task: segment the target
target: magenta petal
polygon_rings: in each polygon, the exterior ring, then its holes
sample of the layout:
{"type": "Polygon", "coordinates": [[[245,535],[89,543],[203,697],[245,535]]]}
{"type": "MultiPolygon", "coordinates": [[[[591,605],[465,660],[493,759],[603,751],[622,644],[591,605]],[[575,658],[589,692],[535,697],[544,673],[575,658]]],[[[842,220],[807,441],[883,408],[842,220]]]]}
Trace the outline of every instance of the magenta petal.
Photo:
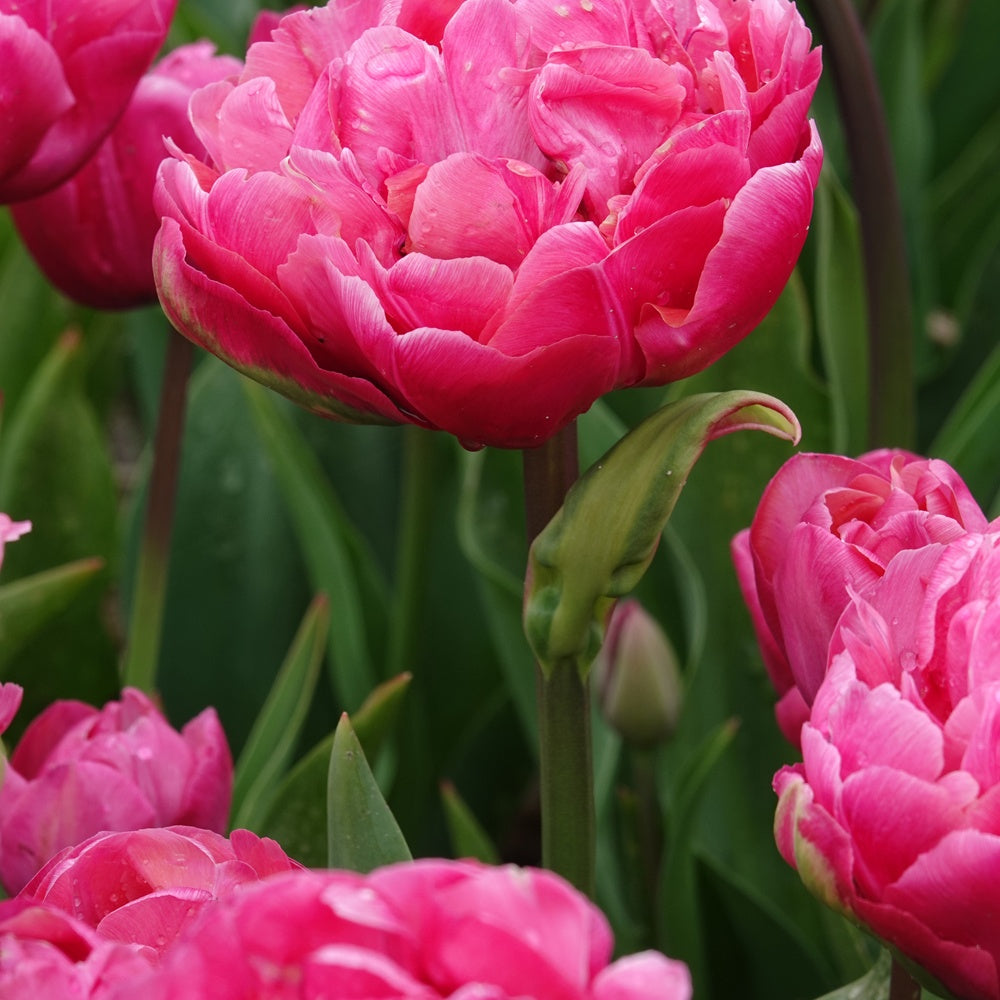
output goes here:
{"type": "Polygon", "coordinates": [[[15,683],[0,683],[0,736],[8,727],[19,709],[23,696],[23,688],[15,683]]]}
{"type": "Polygon", "coordinates": [[[800,162],[759,170],[737,194],[727,212],[721,238],[708,256],[690,309],[684,317],[666,318],[651,310],[636,327],[636,338],[645,355],[647,367],[644,382],[652,384],[684,377],[704,368],[732,347],[764,318],[787,281],[807,234],[812,207],[812,194],[823,158],[818,136],[813,129],[813,141],[800,162]],[[733,282],[732,275],[753,273],[753,281],[733,282]]]}
{"type": "Polygon", "coordinates": [[[223,833],[227,829],[233,779],[233,764],[227,740],[215,710],[210,708],[204,711],[185,725],[181,734],[191,753],[192,763],[184,785],[184,798],[182,806],[171,820],[172,824],[189,825],[223,833]]]}
{"type": "Polygon", "coordinates": [[[59,57],[42,35],[28,26],[22,17],[15,14],[0,13],[0,65],[4,66],[0,80],[0,121],[4,122],[0,134],[0,201],[7,200],[3,196],[4,184],[31,159],[47,131],[57,119],[73,106],[74,96],[67,83],[59,57]],[[31,86],[22,86],[21,81],[27,78],[31,79],[31,86]]]}
{"type": "Polygon", "coordinates": [[[669,959],[656,952],[647,951],[627,956],[618,960],[599,973],[592,986],[592,995],[595,1000],[688,1000],[693,992],[690,973],[685,963],[669,959]]]}
{"type": "Polygon", "coordinates": [[[842,792],[844,820],[850,832],[856,859],[855,877],[861,894],[877,898],[923,853],[935,847],[949,831],[961,824],[962,810],[941,787],[891,767],[871,766],[847,777],[842,792]],[[884,806],[888,802],[892,803],[891,809],[884,806]]]}
{"type": "Polygon", "coordinates": [[[488,345],[478,344],[463,334],[427,329],[412,331],[396,341],[396,381],[415,410],[431,424],[453,433],[469,446],[533,447],[558,431],[612,387],[619,351],[617,342],[607,336],[577,334],[519,356],[509,356],[488,345]],[[575,377],[569,382],[558,375],[572,369],[575,377]]]}
{"type": "Polygon", "coordinates": [[[126,903],[108,913],[98,924],[99,933],[106,939],[127,944],[144,945],[159,952],[170,946],[187,926],[198,916],[202,906],[214,898],[206,889],[184,888],[173,888],[168,890],[151,893],[126,903]]]}
{"type": "Polygon", "coordinates": [[[807,703],[814,698],[826,671],[829,646],[834,629],[850,600],[848,586],[859,591],[879,577],[863,553],[841,543],[830,533],[808,524],[799,524],[786,540],[785,557],[772,582],[776,594],[789,596],[778,601],[777,610],[781,638],[791,671],[807,703]]]}
{"type": "Polygon", "coordinates": [[[509,158],[527,163],[539,169],[545,169],[545,158],[537,146],[531,131],[525,106],[527,98],[526,88],[504,83],[503,71],[527,65],[527,39],[519,35],[517,14],[514,5],[505,0],[465,0],[447,25],[442,43],[444,63],[460,126],[466,142],[466,150],[490,159],[509,158]]]}
{"type": "MultiPolygon", "coordinates": [[[[405,418],[391,401],[369,381],[321,369],[308,350],[280,315],[255,306],[246,296],[247,289],[259,289],[264,283],[259,275],[249,274],[245,264],[233,254],[228,262],[238,274],[243,292],[213,279],[187,263],[180,227],[172,219],[165,219],[154,250],[154,267],[164,309],[174,326],[191,339],[217,354],[243,373],[286,394],[308,408],[338,419],[380,418],[403,422],[405,418]]],[[[267,290],[276,300],[281,293],[271,285],[267,290]]],[[[284,313],[294,312],[285,298],[284,313]]]]}
{"type": "Polygon", "coordinates": [[[928,927],[940,940],[982,950],[993,958],[994,963],[1000,961],[1000,929],[995,922],[983,919],[983,914],[995,912],[997,888],[1000,879],[1000,838],[974,830],[956,830],[940,841],[936,848],[917,859],[896,884],[886,891],[885,902],[911,913],[928,927]]]}
{"type": "Polygon", "coordinates": [[[277,169],[280,162],[288,152],[292,137],[292,129],[279,102],[274,82],[266,78],[256,78],[238,85],[225,81],[211,84],[196,91],[191,97],[190,114],[197,134],[219,172],[244,167],[251,171],[277,169]]]}
{"type": "Polygon", "coordinates": [[[18,892],[49,858],[62,848],[77,843],[100,830],[129,829],[152,825],[156,820],[153,808],[128,777],[105,765],[82,762],[49,769],[39,779],[24,786],[15,803],[5,808],[0,831],[0,875],[7,892],[18,892]],[[94,787],[102,788],[102,796],[96,798],[91,792],[94,787]]]}
{"type": "Polygon", "coordinates": [[[441,54],[434,48],[395,27],[385,27],[368,29],[353,45],[345,58],[340,97],[340,143],[352,149],[367,176],[377,177],[378,148],[385,147],[397,153],[430,164],[464,148],[460,123],[446,82],[441,54]]]}
{"type": "Polygon", "coordinates": [[[439,260],[418,253],[408,255],[387,271],[373,271],[373,281],[380,299],[393,324],[402,329],[426,327],[465,332],[472,340],[479,340],[486,325],[506,306],[514,280],[509,268],[482,257],[439,260]]]}

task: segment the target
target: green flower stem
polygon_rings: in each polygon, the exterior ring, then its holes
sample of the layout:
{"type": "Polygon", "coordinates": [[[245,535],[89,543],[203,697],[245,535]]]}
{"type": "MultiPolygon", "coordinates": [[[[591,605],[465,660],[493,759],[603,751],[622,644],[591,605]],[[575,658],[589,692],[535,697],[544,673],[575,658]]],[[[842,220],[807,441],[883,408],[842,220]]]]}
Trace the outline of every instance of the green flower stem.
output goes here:
{"type": "Polygon", "coordinates": [[[639,892],[650,941],[660,940],[660,909],[657,904],[657,900],[660,877],[664,831],[657,786],[656,750],[634,747],[630,755],[636,799],[637,842],[640,879],[639,892]]]}
{"type": "Polygon", "coordinates": [[[910,285],[903,222],[884,108],[866,39],[852,0],[810,0],[823,39],[825,60],[831,69],[845,131],[852,178],[852,186],[859,213],[865,266],[869,331],[869,446],[911,447],[915,437],[915,401],[913,385],[913,334],[910,285]]]}
{"type": "Polygon", "coordinates": [[[413,426],[403,428],[403,479],[396,551],[395,592],[387,655],[387,676],[392,677],[411,669],[415,641],[420,625],[422,599],[426,592],[426,570],[429,540],[428,528],[433,511],[434,499],[434,436],[432,432],[413,426]]]}
{"type": "MultiPolygon", "coordinates": [[[[595,817],[590,717],[591,709],[588,683],[571,663],[559,663],[547,679],[536,665],[539,719],[542,838],[542,863],[593,898],[595,885],[595,817]]],[[[523,452],[526,531],[530,543],[562,505],[566,493],[579,474],[575,423],[538,448],[523,452]]]]}
{"type": "Polygon", "coordinates": [[[921,986],[897,960],[893,958],[890,977],[889,1000],[920,1000],[922,993],[921,986]]]}
{"type": "Polygon", "coordinates": [[[168,576],[170,543],[180,459],[189,374],[192,366],[193,346],[187,339],[171,331],[168,338],[145,521],[138,564],[127,643],[122,669],[122,683],[152,693],[155,688],[168,576]]]}

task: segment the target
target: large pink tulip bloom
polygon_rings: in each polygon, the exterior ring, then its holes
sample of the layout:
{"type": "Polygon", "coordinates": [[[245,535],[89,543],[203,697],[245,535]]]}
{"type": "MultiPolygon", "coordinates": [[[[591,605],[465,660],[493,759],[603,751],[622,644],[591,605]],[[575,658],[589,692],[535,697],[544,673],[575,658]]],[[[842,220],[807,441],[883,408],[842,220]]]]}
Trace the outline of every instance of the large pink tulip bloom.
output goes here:
{"type": "Polygon", "coordinates": [[[277,873],[299,868],[272,839],[263,839],[246,830],[235,830],[228,839],[211,831],[182,826],[100,834],[56,854],[18,895],[56,906],[95,929],[105,940],[141,945],[160,952],[170,945],[186,925],[194,920],[203,907],[240,886],[277,873]]]}
{"type": "Polygon", "coordinates": [[[0,567],[2,567],[5,543],[14,541],[31,530],[31,522],[27,521],[16,522],[11,519],[7,514],[0,512],[0,567]]]}
{"type": "Polygon", "coordinates": [[[165,953],[159,971],[137,985],[145,1000],[245,1000],[265,996],[274,1000],[304,1000],[348,996],[478,1000],[530,997],[546,1000],[690,1000],[690,980],[686,966],[649,951],[610,964],[612,941],[607,922],[591,903],[555,875],[538,870],[488,867],[469,862],[420,861],[387,867],[365,876],[347,872],[306,872],[272,877],[206,907],[175,945],[165,953]]]}
{"type": "Polygon", "coordinates": [[[122,118],[87,163],[65,183],[38,198],[20,202],[11,211],[20,235],[49,280],[75,301],[97,308],[125,308],[157,301],[151,261],[153,242],[161,221],[153,208],[153,189],[159,164],[166,155],[165,136],[179,148],[199,156],[205,153],[187,118],[188,103],[193,90],[242,71],[242,61],[226,56],[216,56],[213,45],[201,41],[173,50],[140,80],[122,118]]]}
{"type": "Polygon", "coordinates": [[[740,586],[751,614],[766,668],[781,698],[777,710],[778,721],[787,738],[794,743],[827,667],[829,641],[840,616],[850,601],[850,591],[862,592],[880,578],[897,553],[988,529],[987,519],[958,474],[943,461],[927,459],[899,450],[880,450],[852,459],[837,455],[802,453],[787,461],[766,488],[750,528],[733,538],[732,551],[740,586]]]}
{"type": "Polygon", "coordinates": [[[32,900],[13,899],[0,901],[0,998],[15,1000],[108,1000],[120,985],[127,989],[150,968],[155,954],[145,949],[105,941],[96,932],[55,907],[32,900]]]}
{"type": "Polygon", "coordinates": [[[997,754],[1000,710],[1000,535],[986,533],[899,553],[867,596],[855,595],[833,638],[831,664],[802,733],[803,763],[781,770],[774,779],[779,801],[775,824],[777,845],[813,892],[916,961],[955,995],[968,1000],[996,1000],[1000,995],[1000,771],[997,754]]]}
{"type": "Polygon", "coordinates": [[[77,0],[0,0],[0,204],[33,197],[59,184],[84,163],[121,115],[135,86],[164,41],[178,0],[104,0],[100,3],[77,0]]]}
{"type": "MultiPolygon", "coordinates": [[[[10,894],[19,891],[54,854],[98,832],[180,824],[225,831],[232,792],[232,761],[225,735],[214,710],[207,709],[176,732],[145,694],[127,687],[119,702],[110,702],[100,710],[78,701],[57,701],[31,722],[4,768],[0,790],[0,880],[10,894]]],[[[0,685],[0,732],[7,726],[20,701],[21,689],[15,684],[0,685]]]]}
{"type": "Polygon", "coordinates": [[[530,447],[543,442],[613,387],[661,384],[701,370],[734,345],[763,318],[786,282],[806,236],[823,151],[806,111],[820,72],[820,55],[790,0],[619,0],[558,6],[536,0],[477,0],[434,6],[365,0],[293,13],[249,52],[241,80],[202,89],[191,101],[192,121],[210,156],[204,160],[178,154],[161,167],[157,203],[164,218],[153,259],[162,304],[177,329],[243,372],[325,416],[356,421],[409,422],[452,432],[468,445],[530,447]]]}

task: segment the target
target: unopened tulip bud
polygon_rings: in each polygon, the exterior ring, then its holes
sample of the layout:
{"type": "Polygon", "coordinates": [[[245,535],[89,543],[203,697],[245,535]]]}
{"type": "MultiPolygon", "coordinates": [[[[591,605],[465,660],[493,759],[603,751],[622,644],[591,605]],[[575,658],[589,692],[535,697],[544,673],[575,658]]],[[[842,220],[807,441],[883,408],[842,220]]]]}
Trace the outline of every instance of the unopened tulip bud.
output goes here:
{"type": "Polygon", "coordinates": [[[629,742],[642,747],[649,747],[667,741],[675,729],[682,701],[682,682],[675,651],[662,628],[637,600],[625,600],[615,607],[608,627],[606,640],[594,664],[594,674],[601,711],[609,723],[629,742]]]}

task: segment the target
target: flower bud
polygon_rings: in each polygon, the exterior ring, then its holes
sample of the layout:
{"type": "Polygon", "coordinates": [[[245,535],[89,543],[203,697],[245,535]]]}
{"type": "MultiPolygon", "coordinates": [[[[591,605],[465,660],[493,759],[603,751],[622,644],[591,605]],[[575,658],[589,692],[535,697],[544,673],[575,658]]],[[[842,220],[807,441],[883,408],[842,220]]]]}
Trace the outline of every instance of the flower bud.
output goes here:
{"type": "Polygon", "coordinates": [[[682,682],[675,651],[660,625],[635,599],[619,602],[612,613],[605,642],[594,664],[594,673],[600,708],[607,721],[629,742],[641,747],[650,747],[668,740],[675,729],[682,701],[682,682]]]}

